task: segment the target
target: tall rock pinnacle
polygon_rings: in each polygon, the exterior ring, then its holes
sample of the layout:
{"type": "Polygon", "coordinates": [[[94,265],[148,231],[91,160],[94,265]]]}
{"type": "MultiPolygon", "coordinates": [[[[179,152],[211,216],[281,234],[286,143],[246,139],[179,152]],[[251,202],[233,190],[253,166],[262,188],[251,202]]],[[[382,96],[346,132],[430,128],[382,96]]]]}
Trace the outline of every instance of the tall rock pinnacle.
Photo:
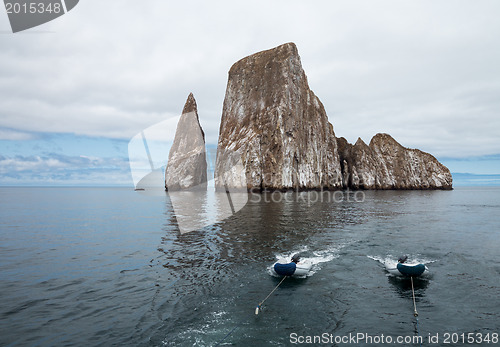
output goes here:
{"type": "Polygon", "coordinates": [[[248,189],[334,189],[342,187],[342,176],[335,135],[322,104],[316,95],[311,91],[295,44],[288,43],[272,49],[251,55],[235,63],[230,69],[220,128],[215,173],[217,187],[244,187],[248,189]],[[241,159],[243,172],[232,169],[234,162],[230,157],[235,154],[241,159]]]}
{"type": "Polygon", "coordinates": [[[205,150],[205,142],[204,133],[199,122],[196,102],[192,93],[190,93],[184,106],[183,111],[178,123],[174,140],[169,153],[169,157],[165,175],[165,188],[168,190],[176,190],[194,188],[201,188],[206,189],[207,179],[207,166],[205,150]]]}

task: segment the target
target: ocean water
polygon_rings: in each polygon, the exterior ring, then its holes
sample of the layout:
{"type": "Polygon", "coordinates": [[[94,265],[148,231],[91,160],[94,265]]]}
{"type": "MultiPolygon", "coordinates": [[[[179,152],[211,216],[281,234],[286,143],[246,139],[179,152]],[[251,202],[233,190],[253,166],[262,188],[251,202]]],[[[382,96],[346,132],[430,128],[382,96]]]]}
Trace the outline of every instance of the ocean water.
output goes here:
{"type": "Polygon", "coordinates": [[[168,194],[151,195],[123,188],[0,188],[0,346],[216,346],[290,346],[309,341],[314,345],[336,346],[387,345],[387,337],[393,338],[392,345],[458,346],[499,344],[500,320],[500,189],[496,187],[460,188],[450,191],[410,191],[344,192],[331,199],[328,194],[293,193],[253,196],[245,207],[227,219],[193,232],[180,234],[168,194]],[[287,278],[265,302],[262,310],[257,316],[254,309],[281,281],[269,269],[276,260],[289,257],[298,251],[314,267],[306,278],[287,278]],[[416,305],[419,315],[414,317],[411,281],[388,275],[384,265],[394,261],[404,253],[412,261],[425,263],[430,271],[414,281],[416,305]]]}

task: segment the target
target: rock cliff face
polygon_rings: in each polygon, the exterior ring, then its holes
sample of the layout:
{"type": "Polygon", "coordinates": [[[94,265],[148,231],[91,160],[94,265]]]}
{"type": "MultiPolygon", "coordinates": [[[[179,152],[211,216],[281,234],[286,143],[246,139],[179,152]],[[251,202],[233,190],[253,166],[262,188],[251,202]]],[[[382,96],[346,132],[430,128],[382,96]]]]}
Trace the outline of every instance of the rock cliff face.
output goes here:
{"type": "Polygon", "coordinates": [[[195,188],[201,188],[206,189],[207,179],[207,166],[205,150],[205,142],[204,133],[199,122],[196,102],[192,92],[188,97],[178,123],[173,143],[169,153],[169,157],[165,175],[165,188],[168,190],[177,190],[195,188]]]}
{"type": "Polygon", "coordinates": [[[217,188],[238,187],[249,189],[342,189],[342,176],[335,135],[322,103],[310,89],[295,44],[287,43],[273,49],[254,54],[235,63],[230,69],[220,128],[215,174],[217,188]],[[242,170],[234,170],[234,163],[241,159],[242,170]]]}
{"type": "Polygon", "coordinates": [[[452,189],[452,177],[450,171],[433,156],[417,149],[409,149],[404,147],[387,134],[376,134],[367,146],[360,138],[354,145],[349,144],[344,138],[337,139],[339,150],[340,161],[342,166],[344,188],[363,189],[452,189]]]}
{"type": "Polygon", "coordinates": [[[360,139],[352,146],[343,138],[337,139],[321,102],[310,89],[296,46],[291,42],[275,48],[251,55],[235,63],[230,69],[220,128],[215,173],[216,188],[242,188],[251,190],[320,189],[452,189],[452,178],[449,170],[431,155],[416,149],[409,149],[402,146],[387,134],[376,134],[368,145],[360,139]]]}

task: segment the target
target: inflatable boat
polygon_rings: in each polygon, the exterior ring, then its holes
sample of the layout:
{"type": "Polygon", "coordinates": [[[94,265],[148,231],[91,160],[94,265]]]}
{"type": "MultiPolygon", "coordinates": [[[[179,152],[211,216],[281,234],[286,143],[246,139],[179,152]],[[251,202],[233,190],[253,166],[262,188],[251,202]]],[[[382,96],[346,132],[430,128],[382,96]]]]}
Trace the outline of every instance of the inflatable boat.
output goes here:
{"type": "Polygon", "coordinates": [[[296,263],[294,262],[278,261],[273,265],[273,269],[276,274],[280,276],[291,276],[304,277],[308,275],[312,267],[312,263],[304,262],[300,262],[296,263]]]}
{"type": "Polygon", "coordinates": [[[404,276],[415,277],[422,275],[427,269],[425,265],[421,263],[417,264],[406,264],[398,262],[396,266],[397,267],[387,265],[386,268],[388,272],[394,275],[404,276]]]}

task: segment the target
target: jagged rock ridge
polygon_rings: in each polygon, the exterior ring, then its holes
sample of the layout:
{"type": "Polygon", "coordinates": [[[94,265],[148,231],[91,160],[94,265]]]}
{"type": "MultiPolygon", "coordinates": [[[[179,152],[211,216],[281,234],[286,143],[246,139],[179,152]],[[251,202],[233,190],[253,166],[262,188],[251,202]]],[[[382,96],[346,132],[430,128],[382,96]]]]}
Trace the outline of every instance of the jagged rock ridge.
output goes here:
{"type": "Polygon", "coordinates": [[[357,189],[452,189],[452,176],[449,170],[432,155],[416,149],[409,149],[402,146],[388,134],[376,134],[367,146],[359,137],[354,145],[349,144],[344,138],[337,138],[339,150],[340,162],[342,166],[343,180],[343,187],[357,189]]]}
{"type": "Polygon", "coordinates": [[[196,100],[190,92],[178,123],[173,143],[170,149],[168,162],[165,174],[165,188],[168,190],[175,190],[199,188],[206,189],[207,179],[207,166],[205,148],[205,140],[204,133],[199,122],[196,100]]]}
{"type": "Polygon", "coordinates": [[[342,176],[335,135],[322,103],[310,89],[295,44],[287,43],[276,48],[251,55],[235,63],[230,69],[219,134],[217,158],[215,171],[216,187],[243,187],[249,189],[338,189],[342,188],[342,176]],[[243,169],[239,171],[232,168],[236,156],[241,160],[243,169]]]}

